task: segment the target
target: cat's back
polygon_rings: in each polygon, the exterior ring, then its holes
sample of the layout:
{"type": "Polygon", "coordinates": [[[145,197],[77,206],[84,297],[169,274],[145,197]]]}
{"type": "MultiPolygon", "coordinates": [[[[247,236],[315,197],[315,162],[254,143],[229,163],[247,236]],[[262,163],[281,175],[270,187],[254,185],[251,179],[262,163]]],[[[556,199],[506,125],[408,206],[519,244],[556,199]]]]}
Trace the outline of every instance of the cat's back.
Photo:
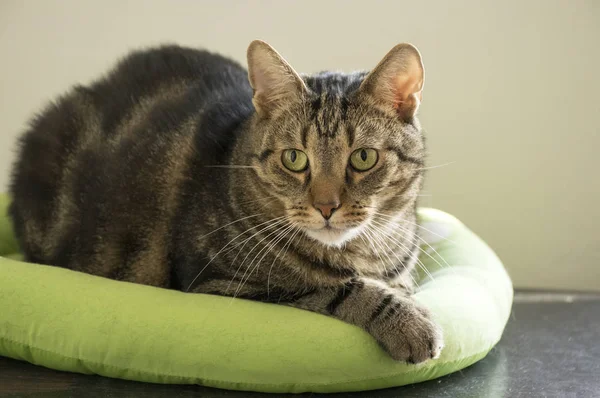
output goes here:
{"type": "Polygon", "coordinates": [[[178,190],[181,182],[189,178],[187,171],[193,156],[215,161],[227,154],[231,139],[226,130],[238,124],[251,110],[251,93],[245,69],[235,62],[210,52],[175,46],[163,46],[157,48],[133,52],[122,60],[104,77],[87,86],[77,86],[49,106],[32,121],[29,129],[21,138],[10,187],[13,203],[10,212],[21,246],[29,260],[63,266],[114,278],[165,286],[169,275],[165,266],[168,249],[163,241],[169,230],[168,221],[178,204],[178,190]],[[115,267],[125,261],[130,267],[115,267]],[[144,261],[143,269],[135,269],[144,261]]]}
{"type": "Polygon", "coordinates": [[[82,91],[89,96],[98,110],[102,112],[102,129],[106,134],[115,133],[116,127],[128,117],[133,117],[138,113],[142,113],[157,104],[167,105],[172,102],[191,102],[195,110],[200,110],[208,104],[223,96],[231,97],[249,90],[246,70],[237,63],[220,55],[202,50],[170,45],[151,49],[133,52],[122,60],[118,64],[109,74],[82,91]]]}

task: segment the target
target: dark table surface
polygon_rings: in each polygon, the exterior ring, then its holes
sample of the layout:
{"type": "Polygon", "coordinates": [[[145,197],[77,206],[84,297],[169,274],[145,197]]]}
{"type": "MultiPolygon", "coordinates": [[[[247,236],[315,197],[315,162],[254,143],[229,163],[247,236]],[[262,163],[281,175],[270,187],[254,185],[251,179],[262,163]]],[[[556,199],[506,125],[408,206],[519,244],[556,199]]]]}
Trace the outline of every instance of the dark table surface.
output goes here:
{"type": "MultiPolygon", "coordinates": [[[[517,292],[512,314],[501,342],[485,359],[466,369],[436,380],[398,388],[358,393],[328,394],[328,397],[552,397],[600,397],[600,295],[532,292],[517,292]]],[[[196,386],[156,385],[55,371],[22,362],[0,357],[0,397],[144,397],[237,397],[280,396],[274,395],[220,390],[196,386]]],[[[302,397],[316,397],[322,394],[298,394],[302,397]]]]}

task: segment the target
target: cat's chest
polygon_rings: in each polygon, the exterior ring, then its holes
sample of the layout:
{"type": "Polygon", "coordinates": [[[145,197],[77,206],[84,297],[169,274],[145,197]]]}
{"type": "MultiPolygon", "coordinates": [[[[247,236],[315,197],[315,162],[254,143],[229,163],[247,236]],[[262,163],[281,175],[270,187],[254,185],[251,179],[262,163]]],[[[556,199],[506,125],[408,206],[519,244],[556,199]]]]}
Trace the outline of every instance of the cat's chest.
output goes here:
{"type": "Polygon", "coordinates": [[[342,269],[352,270],[356,276],[360,276],[378,278],[386,274],[388,269],[394,265],[388,262],[382,261],[382,257],[371,251],[359,248],[348,248],[335,251],[325,251],[321,252],[319,258],[320,262],[327,263],[334,267],[342,269]]]}

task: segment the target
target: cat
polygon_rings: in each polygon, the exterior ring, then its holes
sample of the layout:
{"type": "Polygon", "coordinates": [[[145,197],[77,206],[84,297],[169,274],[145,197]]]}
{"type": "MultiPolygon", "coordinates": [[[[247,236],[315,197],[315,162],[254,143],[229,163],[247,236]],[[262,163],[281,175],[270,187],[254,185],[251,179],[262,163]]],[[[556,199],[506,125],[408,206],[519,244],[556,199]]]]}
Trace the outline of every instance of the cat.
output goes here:
{"type": "Polygon", "coordinates": [[[423,179],[425,151],[423,132],[416,116],[422,97],[424,70],[420,52],[410,44],[397,44],[371,72],[298,74],[271,45],[257,40],[248,45],[248,71],[232,60],[207,51],[168,45],[131,52],[107,75],[89,85],[77,85],[34,118],[20,139],[9,188],[13,201],[8,212],[27,261],[63,267],[108,278],[196,293],[207,293],[283,304],[331,316],[367,330],[395,360],[417,363],[439,356],[443,346],[442,332],[428,312],[411,297],[411,276],[419,251],[416,206],[423,179]]]}

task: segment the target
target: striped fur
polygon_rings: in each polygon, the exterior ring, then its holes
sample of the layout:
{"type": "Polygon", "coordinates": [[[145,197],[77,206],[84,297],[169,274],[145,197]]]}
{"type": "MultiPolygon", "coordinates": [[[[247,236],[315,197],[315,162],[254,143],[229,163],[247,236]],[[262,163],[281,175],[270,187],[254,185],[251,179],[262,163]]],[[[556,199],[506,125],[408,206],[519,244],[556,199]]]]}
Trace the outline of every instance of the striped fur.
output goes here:
{"type": "Polygon", "coordinates": [[[19,153],[13,169],[10,191],[14,199],[9,211],[19,242],[28,260],[72,269],[108,278],[199,293],[219,294],[286,304],[329,315],[365,328],[398,360],[418,362],[437,356],[442,345],[441,334],[426,312],[409,297],[410,274],[419,252],[415,213],[417,196],[423,182],[424,144],[418,120],[403,105],[389,106],[374,92],[382,83],[376,80],[388,66],[380,64],[371,74],[326,72],[300,77],[266,43],[254,42],[249,49],[251,87],[246,70],[233,61],[205,51],[169,46],[135,52],[123,60],[106,76],[88,86],[77,86],[38,115],[20,140],[19,153]],[[318,192],[336,193],[342,204],[329,220],[334,229],[320,229],[324,221],[312,204],[318,192]],[[358,173],[348,166],[348,156],[357,148],[378,148],[379,162],[370,172],[358,173]],[[281,152],[290,148],[303,149],[311,163],[308,171],[294,174],[281,165],[281,152]],[[266,78],[277,93],[261,85],[266,78]]]}

